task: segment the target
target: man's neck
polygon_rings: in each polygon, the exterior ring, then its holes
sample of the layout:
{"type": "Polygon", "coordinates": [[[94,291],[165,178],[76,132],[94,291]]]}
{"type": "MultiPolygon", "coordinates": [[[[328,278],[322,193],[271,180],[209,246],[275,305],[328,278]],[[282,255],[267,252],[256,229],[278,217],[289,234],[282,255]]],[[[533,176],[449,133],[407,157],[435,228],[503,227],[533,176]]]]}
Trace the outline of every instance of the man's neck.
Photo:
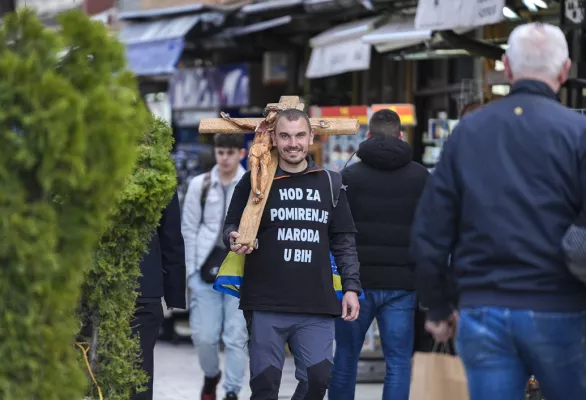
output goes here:
{"type": "Polygon", "coordinates": [[[299,173],[304,171],[307,169],[308,165],[307,159],[304,159],[301,163],[297,164],[292,164],[288,163],[281,159],[279,161],[279,167],[284,171],[290,173],[299,173]]]}
{"type": "Polygon", "coordinates": [[[219,172],[219,178],[222,184],[227,184],[231,183],[235,176],[237,172],[237,168],[236,170],[228,172],[219,172]]]}
{"type": "Polygon", "coordinates": [[[513,80],[513,84],[521,80],[531,80],[541,82],[546,84],[557,94],[559,91],[561,86],[559,82],[555,80],[550,79],[537,75],[526,75],[513,80]]]}

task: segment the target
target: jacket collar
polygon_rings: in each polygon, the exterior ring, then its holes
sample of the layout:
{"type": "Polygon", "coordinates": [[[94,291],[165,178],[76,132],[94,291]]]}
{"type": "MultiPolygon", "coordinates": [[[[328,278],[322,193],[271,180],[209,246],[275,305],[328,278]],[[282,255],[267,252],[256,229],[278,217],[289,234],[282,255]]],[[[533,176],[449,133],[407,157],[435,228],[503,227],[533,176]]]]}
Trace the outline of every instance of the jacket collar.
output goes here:
{"type": "Polygon", "coordinates": [[[307,168],[303,171],[299,173],[290,173],[283,170],[279,167],[278,167],[276,172],[274,177],[278,177],[291,176],[305,174],[309,172],[312,172],[317,171],[322,169],[321,167],[316,164],[310,156],[307,156],[306,159],[308,163],[308,164],[307,168]]]}
{"type": "Polygon", "coordinates": [[[532,94],[543,96],[551,99],[559,101],[557,94],[553,90],[550,86],[543,82],[535,80],[520,80],[514,83],[511,89],[511,94],[523,93],[532,94]]]}
{"type": "MultiPolygon", "coordinates": [[[[220,183],[219,170],[219,166],[215,165],[210,172],[210,181],[212,186],[216,185],[216,184],[220,183]]],[[[242,166],[243,165],[239,164],[237,171],[230,184],[234,184],[238,183],[246,171],[245,170],[242,166]]]]}

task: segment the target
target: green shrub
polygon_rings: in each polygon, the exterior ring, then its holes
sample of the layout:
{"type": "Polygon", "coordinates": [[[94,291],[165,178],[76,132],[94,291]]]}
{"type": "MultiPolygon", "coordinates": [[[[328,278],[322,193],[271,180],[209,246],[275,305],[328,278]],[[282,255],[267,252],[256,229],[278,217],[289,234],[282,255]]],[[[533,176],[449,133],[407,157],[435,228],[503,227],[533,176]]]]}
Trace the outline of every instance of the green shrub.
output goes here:
{"type": "MultiPolygon", "coordinates": [[[[169,155],[172,145],[172,134],[166,123],[160,120],[154,120],[150,130],[146,132],[139,148],[139,158],[133,174],[120,194],[117,208],[111,218],[111,224],[101,240],[93,266],[88,276],[84,290],[84,320],[88,322],[98,340],[91,345],[96,346],[95,374],[105,399],[112,400],[128,400],[133,390],[139,388],[147,377],[137,365],[139,353],[138,341],[131,334],[131,320],[135,309],[137,280],[140,275],[139,264],[148,247],[148,243],[160,220],[162,211],[172,198],[176,185],[176,178],[174,165],[169,155]]],[[[87,332],[87,342],[91,342],[92,335],[87,332]]],[[[93,393],[95,399],[95,387],[93,393]]]]}
{"type": "Polygon", "coordinates": [[[82,284],[91,263],[96,244],[107,227],[108,217],[135,163],[137,141],[148,126],[148,111],[138,99],[136,80],[125,69],[124,49],[99,22],[92,22],[79,11],[60,16],[61,29],[57,32],[45,29],[30,10],[6,16],[0,31],[0,264],[2,268],[0,279],[0,398],[4,400],[81,400],[87,387],[87,380],[74,341],[80,325],[76,312],[82,284]]]}

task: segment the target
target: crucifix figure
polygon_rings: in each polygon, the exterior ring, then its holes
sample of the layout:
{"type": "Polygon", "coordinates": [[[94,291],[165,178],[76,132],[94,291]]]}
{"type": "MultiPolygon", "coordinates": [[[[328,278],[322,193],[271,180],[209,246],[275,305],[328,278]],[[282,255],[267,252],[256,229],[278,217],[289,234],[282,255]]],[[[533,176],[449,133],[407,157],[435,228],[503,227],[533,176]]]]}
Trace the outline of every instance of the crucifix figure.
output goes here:
{"type": "MultiPolygon", "coordinates": [[[[299,102],[299,96],[281,96],[279,103],[271,103],[266,106],[263,114],[265,118],[232,118],[227,114],[222,112],[220,118],[201,119],[199,127],[199,134],[232,134],[255,133],[255,137],[249,152],[251,171],[251,192],[248,204],[241,219],[238,243],[254,247],[260,222],[266,201],[278,163],[278,155],[272,149],[272,137],[275,128],[274,123],[279,112],[286,109],[294,108],[304,110],[304,104],[299,102]]],[[[324,135],[355,135],[359,128],[359,122],[355,119],[327,118],[310,118],[311,128],[315,134],[324,135]]]]}

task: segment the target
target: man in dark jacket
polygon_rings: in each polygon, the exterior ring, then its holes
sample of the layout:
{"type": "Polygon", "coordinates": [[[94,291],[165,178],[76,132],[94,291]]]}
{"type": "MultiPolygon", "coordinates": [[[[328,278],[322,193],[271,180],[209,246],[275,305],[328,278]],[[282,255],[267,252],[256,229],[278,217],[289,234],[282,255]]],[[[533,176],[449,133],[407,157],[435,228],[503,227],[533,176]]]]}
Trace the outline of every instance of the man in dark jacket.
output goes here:
{"type": "Polygon", "coordinates": [[[139,335],[141,350],[142,366],[149,378],[147,391],[133,395],[133,400],[153,400],[154,347],[164,318],[161,298],[164,297],[167,309],[186,309],[186,279],[184,243],[181,231],[180,209],[177,192],[170,203],[163,211],[159,226],[150,242],[149,251],[140,264],[142,275],[139,279],[139,295],[132,325],[133,333],[139,335]]]}
{"type": "Polygon", "coordinates": [[[360,266],[360,276],[365,298],[361,303],[361,313],[355,322],[336,321],[336,348],[333,377],[329,389],[329,398],[333,400],[354,399],[354,394],[358,361],[367,331],[376,317],[387,367],[383,399],[408,400],[414,335],[414,316],[417,303],[414,288],[414,264],[409,252],[411,226],[418,200],[422,192],[429,174],[426,168],[412,161],[412,150],[408,143],[402,140],[401,123],[399,116],[391,110],[381,110],[372,115],[369,126],[369,139],[361,144],[357,153],[361,161],[342,171],[343,180],[347,187],[347,197],[357,229],[356,240],[360,266]]]}
{"type": "Polygon", "coordinates": [[[420,201],[413,230],[413,254],[417,258],[416,283],[421,302],[429,308],[426,327],[438,341],[448,340],[458,324],[457,348],[466,368],[471,400],[522,398],[529,375],[536,375],[546,399],[586,399],[586,286],[569,272],[562,248],[562,237],[577,217],[586,196],[586,118],[558,103],[556,96],[570,69],[567,42],[562,31],[553,25],[533,23],[519,26],[511,34],[504,62],[506,75],[513,85],[509,96],[491,103],[463,118],[444,146],[442,157],[420,201]],[[445,277],[450,268],[455,272],[459,291],[459,316],[446,293],[445,277]],[[445,263],[451,253],[450,267],[445,263]]]}

